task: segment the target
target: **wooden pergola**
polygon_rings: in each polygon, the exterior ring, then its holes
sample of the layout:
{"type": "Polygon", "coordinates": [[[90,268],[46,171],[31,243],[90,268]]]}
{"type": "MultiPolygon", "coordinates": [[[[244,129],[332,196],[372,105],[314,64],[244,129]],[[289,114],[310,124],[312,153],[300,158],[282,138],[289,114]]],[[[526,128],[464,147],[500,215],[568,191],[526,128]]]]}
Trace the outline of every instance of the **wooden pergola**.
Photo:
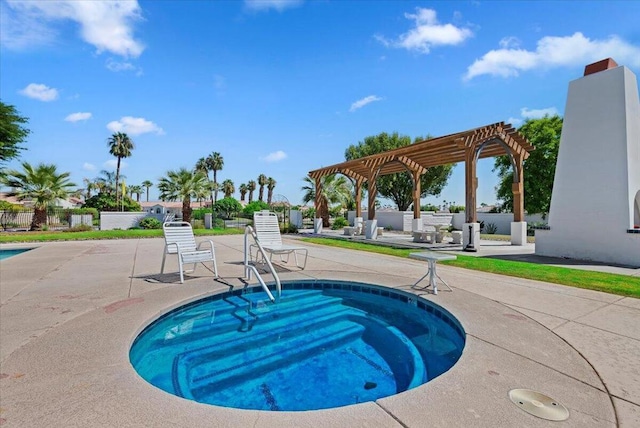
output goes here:
{"type": "Polygon", "coordinates": [[[514,172],[514,178],[512,187],[514,198],[513,211],[515,223],[524,220],[523,175],[523,162],[534,148],[511,124],[500,122],[469,130],[419,142],[404,147],[310,171],[309,176],[315,181],[316,195],[315,203],[316,219],[320,217],[320,203],[318,197],[321,193],[323,176],[340,173],[352,179],[355,185],[356,217],[361,217],[361,190],[364,183],[368,181],[368,220],[375,220],[376,179],[381,176],[405,171],[410,173],[413,181],[413,209],[414,219],[420,219],[420,178],[430,167],[461,162],[465,162],[465,216],[467,224],[477,222],[476,203],[476,194],[477,186],[476,167],[478,159],[505,155],[509,156],[514,172]]]}

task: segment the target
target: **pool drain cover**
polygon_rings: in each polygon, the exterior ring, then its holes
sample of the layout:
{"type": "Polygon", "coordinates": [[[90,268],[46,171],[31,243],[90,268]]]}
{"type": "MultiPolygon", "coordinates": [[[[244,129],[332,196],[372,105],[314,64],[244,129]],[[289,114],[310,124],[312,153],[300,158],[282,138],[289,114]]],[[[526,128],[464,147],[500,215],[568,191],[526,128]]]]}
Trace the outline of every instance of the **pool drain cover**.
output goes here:
{"type": "Polygon", "coordinates": [[[514,389],[509,392],[509,397],[513,403],[526,412],[540,418],[553,421],[563,421],[569,418],[569,412],[567,408],[553,399],[545,395],[535,391],[524,389],[514,389]]]}

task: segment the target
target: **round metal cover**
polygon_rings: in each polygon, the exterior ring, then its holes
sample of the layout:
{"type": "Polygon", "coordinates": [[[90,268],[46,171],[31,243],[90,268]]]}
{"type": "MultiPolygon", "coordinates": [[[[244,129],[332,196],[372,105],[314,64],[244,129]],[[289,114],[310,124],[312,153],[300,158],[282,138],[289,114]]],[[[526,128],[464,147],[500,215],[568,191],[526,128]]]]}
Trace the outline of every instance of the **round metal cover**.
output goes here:
{"type": "Polygon", "coordinates": [[[509,392],[509,397],[513,403],[526,412],[540,418],[553,421],[563,421],[569,418],[569,412],[567,408],[553,399],[545,395],[535,391],[524,389],[514,389],[509,392]]]}

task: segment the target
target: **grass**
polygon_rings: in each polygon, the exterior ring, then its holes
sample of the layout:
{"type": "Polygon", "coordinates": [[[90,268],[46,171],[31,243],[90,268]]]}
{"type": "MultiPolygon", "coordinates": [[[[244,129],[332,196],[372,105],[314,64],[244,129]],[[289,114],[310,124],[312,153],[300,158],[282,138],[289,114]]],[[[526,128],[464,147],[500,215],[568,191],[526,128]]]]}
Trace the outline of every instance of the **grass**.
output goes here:
{"type": "MultiPolygon", "coordinates": [[[[640,298],[640,278],[622,275],[552,266],[526,262],[502,260],[493,258],[458,255],[457,260],[441,262],[447,265],[463,268],[559,284],[624,296],[640,298]]],[[[155,230],[121,230],[74,232],[57,231],[35,232],[6,232],[0,233],[0,243],[43,242],[54,241],[155,238],[162,237],[164,232],[160,229],[155,230]]],[[[365,251],[406,258],[417,249],[403,249],[364,243],[326,238],[303,238],[306,242],[361,251],[365,251]]],[[[225,229],[194,229],[194,235],[201,236],[239,234],[243,234],[245,229],[227,228],[225,229]]]]}
{"type": "MultiPolygon", "coordinates": [[[[604,292],[617,295],[640,298],[640,278],[631,276],[545,265],[527,262],[502,260],[494,258],[458,255],[457,260],[440,262],[446,265],[486,272],[558,284],[604,292]]],[[[407,258],[411,252],[416,252],[416,249],[403,249],[350,241],[325,238],[306,238],[302,241],[323,245],[382,254],[407,258]]]]}
{"type": "MultiPolygon", "coordinates": [[[[91,240],[114,239],[156,238],[163,237],[163,229],[153,229],[151,230],[139,229],[133,230],[114,230],[94,231],[78,232],[56,231],[20,232],[6,232],[0,233],[0,243],[42,242],[57,241],[91,240]]],[[[227,228],[221,229],[194,229],[194,235],[199,236],[239,234],[244,234],[244,229],[227,228]]]]}

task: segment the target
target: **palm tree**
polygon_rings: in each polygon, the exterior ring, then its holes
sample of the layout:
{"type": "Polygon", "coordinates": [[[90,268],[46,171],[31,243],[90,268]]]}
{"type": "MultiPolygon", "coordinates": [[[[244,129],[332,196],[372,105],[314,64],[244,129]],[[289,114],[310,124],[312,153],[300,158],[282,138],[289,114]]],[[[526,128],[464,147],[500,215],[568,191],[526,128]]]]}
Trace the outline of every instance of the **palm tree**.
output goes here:
{"type": "MultiPolygon", "coordinates": [[[[329,206],[336,203],[345,204],[352,192],[351,184],[344,176],[333,174],[325,176],[321,179],[321,191],[319,201],[319,206],[320,216],[323,221],[323,227],[330,227],[329,216],[329,206]]],[[[309,176],[304,177],[306,185],[301,188],[305,193],[303,196],[303,202],[308,203],[316,200],[316,195],[315,180],[309,176]]]]}
{"type": "Polygon", "coordinates": [[[222,190],[225,194],[225,198],[229,198],[235,191],[235,187],[233,181],[229,179],[227,179],[223,181],[222,186],[222,190]]]}
{"type": "MultiPolygon", "coordinates": [[[[223,169],[224,163],[223,157],[217,152],[212,152],[206,159],[207,166],[209,170],[213,172],[213,181],[216,186],[217,184],[217,171],[223,169]]],[[[214,187],[214,198],[212,198],[214,205],[217,200],[218,187],[214,187]]]]}
{"type": "Polygon", "coordinates": [[[153,184],[151,181],[147,180],[146,180],[142,182],[142,186],[146,188],[146,200],[148,203],[149,199],[149,188],[153,186],[153,184]]]}
{"type": "Polygon", "coordinates": [[[30,230],[37,230],[47,223],[47,208],[53,205],[57,199],[66,199],[76,184],[69,181],[70,172],[58,173],[55,165],[51,164],[39,164],[35,168],[27,162],[22,162],[23,171],[12,170],[6,171],[1,182],[12,189],[7,195],[14,196],[19,200],[31,199],[34,204],[34,215],[31,223],[30,230]]]}
{"type": "Polygon", "coordinates": [[[262,174],[261,173],[258,177],[257,182],[259,186],[259,201],[263,202],[263,198],[264,188],[267,183],[267,179],[266,175],[262,174]]]}
{"type": "Polygon", "coordinates": [[[139,185],[132,185],[128,187],[130,188],[129,189],[130,196],[133,200],[133,194],[136,194],[136,201],[139,202],[140,202],[140,196],[143,190],[143,187],[139,185]]]}
{"type": "Polygon", "coordinates": [[[254,180],[250,180],[247,184],[248,198],[248,203],[251,203],[253,200],[253,192],[255,191],[256,187],[256,183],[254,180]]]}
{"type": "Polygon", "coordinates": [[[176,171],[172,170],[168,171],[165,177],[160,178],[157,186],[160,192],[160,199],[171,201],[182,200],[182,220],[186,222],[191,222],[191,199],[197,199],[207,192],[209,188],[209,179],[200,171],[192,171],[185,168],[182,168],[176,171]]]}
{"type": "Polygon", "coordinates": [[[270,205],[272,201],[273,193],[273,191],[276,185],[276,180],[271,177],[268,177],[266,183],[268,191],[267,202],[270,205]]]}
{"type": "Polygon", "coordinates": [[[115,172],[104,170],[100,170],[100,176],[94,179],[96,189],[101,193],[105,193],[110,195],[115,189],[115,172]]]}
{"type": "Polygon", "coordinates": [[[87,178],[83,178],[83,182],[85,187],[85,198],[87,199],[91,198],[92,194],[92,191],[97,189],[97,187],[95,183],[91,180],[87,178]]]}
{"type": "Polygon", "coordinates": [[[241,201],[245,201],[245,197],[248,190],[247,184],[243,183],[239,186],[240,198],[241,201]]]}
{"type": "Polygon", "coordinates": [[[121,159],[130,157],[132,153],[131,152],[134,148],[134,143],[128,136],[126,133],[118,132],[112,135],[107,141],[110,154],[117,158],[117,162],[115,182],[116,206],[118,206],[118,188],[120,173],[121,159]]]}

